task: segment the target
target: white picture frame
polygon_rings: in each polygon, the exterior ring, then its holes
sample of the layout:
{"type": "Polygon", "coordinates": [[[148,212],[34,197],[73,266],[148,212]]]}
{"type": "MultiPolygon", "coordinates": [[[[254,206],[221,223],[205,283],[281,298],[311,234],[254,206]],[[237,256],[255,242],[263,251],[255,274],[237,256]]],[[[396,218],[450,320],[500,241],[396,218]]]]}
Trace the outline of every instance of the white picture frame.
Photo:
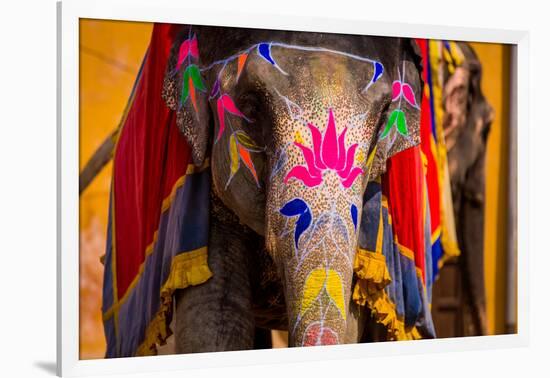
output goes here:
{"type": "Polygon", "coordinates": [[[364,357],[490,349],[527,346],[529,330],[528,269],[529,249],[527,232],[529,228],[528,205],[529,160],[528,93],[529,37],[527,32],[518,31],[465,28],[428,25],[386,23],[341,19],[279,16],[265,13],[227,12],[187,8],[186,2],[175,0],[148,1],[144,0],[115,0],[108,2],[71,0],[58,3],[58,128],[57,141],[58,183],[57,288],[57,373],[62,376],[76,376],[108,374],[157,372],[209,367],[237,366],[318,360],[360,358],[364,357]],[[91,360],[79,360],[79,253],[79,180],[79,22],[81,18],[107,19],[133,21],[177,23],[356,34],[428,38],[513,44],[517,59],[517,121],[523,131],[517,135],[518,187],[518,241],[517,334],[492,336],[346,345],[319,347],[215,353],[215,359],[212,353],[91,360]]]}

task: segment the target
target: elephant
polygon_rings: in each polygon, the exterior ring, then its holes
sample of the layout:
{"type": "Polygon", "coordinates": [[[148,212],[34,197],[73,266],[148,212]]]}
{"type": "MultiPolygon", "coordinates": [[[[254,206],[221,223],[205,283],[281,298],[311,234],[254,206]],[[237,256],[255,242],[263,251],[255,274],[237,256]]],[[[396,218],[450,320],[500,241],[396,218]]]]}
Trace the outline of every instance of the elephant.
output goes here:
{"type": "Polygon", "coordinates": [[[485,167],[486,144],[491,124],[494,118],[494,112],[481,90],[482,66],[472,47],[466,43],[458,43],[465,60],[451,73],[445,71],[445,84],[442,98],[444,110],[443,125],[448,156],[448,161],[457,231],[458,240],[461,253],[459,260],[465,296],[465,302],[463,306],[465,330],[466,335],[486,335],[486,318],[483,245],[484,239],[485,167]]]}
{"type": "Polygon", "coordinates": [[[434,286],[433,315],[441,334],[447,336],[472,336],[487,334],[484,273],[484,213],[485,191],[485,160],[487,139],[494,116],[493,109],[481,91],[482,66],[477,56],[470,44],[463,42],[452,42],[456,50],[445,47],[450,54],[436,62],[439,82],[442,88],[441,101],[443,138],[447,152],[447,158],[452,195],[452,204],[456,228],[457,239],[460,255],[449,260],[440,272],[440,279],[434,286]],[[449,316],[449,312],[454,312],[456,317],[449,316]]]}
{"type": "Polygon", "coordinates": [[[369,316],[350,299],[354,279],[353,264],[361,222],[364,192],[368,182],[384,172],[386,158],[419,143],[419,110],[417,104],[422,95],[421,60],[413,39],[204,26],[181,25],[166,68],[162,96],[167,106],[177,114],[177,126],[191,147],[193,163],[198,167],[208,161],[212,178],[208,264],[214,275],[203,284],[175,291],[175,347],[177,353],[205,352],[248,349],[265,346],[265,329],[289,330],[289,346],[327,345],[360,342],[369,316]],[[391,92],[396,81],[400,82],[401,96],[391,92]]]}

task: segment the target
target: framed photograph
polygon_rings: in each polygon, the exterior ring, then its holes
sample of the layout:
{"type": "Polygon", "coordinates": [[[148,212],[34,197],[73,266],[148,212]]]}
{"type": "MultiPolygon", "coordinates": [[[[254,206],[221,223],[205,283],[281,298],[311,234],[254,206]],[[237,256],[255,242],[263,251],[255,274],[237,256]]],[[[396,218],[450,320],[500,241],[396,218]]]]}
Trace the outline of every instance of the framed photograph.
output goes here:
{"type": "Polygon", "coordinates": [[[528,36],[526,32],[296,17],[192,9],[177,1],[117,1],[108,2],[64,1],[58,4],[58,202],[58,375],[68,376],[146,372],[283,362],[525,346],[528,332],[526,203],[528,125],[526,116],[528,36]]]}

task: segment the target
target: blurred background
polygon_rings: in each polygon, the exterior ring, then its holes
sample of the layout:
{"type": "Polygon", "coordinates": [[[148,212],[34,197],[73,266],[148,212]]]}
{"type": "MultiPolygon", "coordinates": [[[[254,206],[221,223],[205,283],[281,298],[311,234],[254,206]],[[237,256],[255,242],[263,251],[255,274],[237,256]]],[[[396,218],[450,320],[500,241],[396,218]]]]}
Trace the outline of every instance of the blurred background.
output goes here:
{"type": "MultiPolygon", "coordinates": [[[[499,44],[471,43],[483,66],[482,87],[484,94],[494,110],[494,117],[487,143],[484,247],[487,333],[496,334],[515,332],[506,320],[507,307],[513,300],[514,295],[508,287],[507,271],[509,182],[510,92],[510,61],[511,47],[499,44]]],[[[80,170],[96,150],[118,125],[149,42],[153,24],[146,23],[80,19],[80,170]]],[[[101,304],[103,268],[99,258],[104,254],[107,223],[111,173],[110,162],[80,196],[80,359],[103,358],[105,351],[105,342],[102,323],[101,304]]],[[[445,336],[460,336],[461,328],[455,325],[462,320],[460,316],[460,305],[455,308],[438,309],[435,317],[438,334],[445,336]]],[[[457,294],[444,286],[456,285],[451,273],[442,272],[440,280],[435,284],[434,294],[451,295],[457,294]]],[[[274,345],[284,345],[284,335],[278,334],[274,336],[274,345]]],[[[443,270],[453,270],[453,264],[443,270]]]]}

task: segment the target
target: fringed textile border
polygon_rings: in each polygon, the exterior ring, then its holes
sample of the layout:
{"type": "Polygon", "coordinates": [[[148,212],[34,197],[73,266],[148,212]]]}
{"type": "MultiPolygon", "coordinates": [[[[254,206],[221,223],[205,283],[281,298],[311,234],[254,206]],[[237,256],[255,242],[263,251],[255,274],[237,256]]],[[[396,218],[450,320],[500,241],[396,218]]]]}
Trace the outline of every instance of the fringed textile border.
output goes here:
{"type": "Polygon", "coordinates": [[[384,254],[358,249],[354,263],[354,271],[358,278],[353,291],[353,299],[359,306],[368,306],[375,321],[383,325],[387,329],[388,340],[412,340],[421,339],[422,336],[416,327],[406,328],[404,322],[397,314],[396,307],[384,289],[391,281],[390,274],[386,264],[386,260],[384,254]]]}
{"type": "MultiPolygon", "coordinates": [[[[143,275],[143,272],[147,263],[147,258],[153,253],[155,245],[156,245],[158,236],[158,228],[153,235],[153,239],[145,250],[145,259],[139,268],[138,274],[136,276],[130,284],[123,296],[119,299],[107,310],[102,315],[104,321],[108,320],[115,314],[119,307],[123,305],[130,296],[143,275]]],[[[161,216],[169,209],[175,197],[177,190],[185,184],[188,176],[202,172],[210,167],[210,160],[208,159],[200,166],[196,166],[190,163],[188,166],[185,174],[180,177],[173,185],[169,195],[164,198],[162,202],[161,216]]],[[[114,217],[114,205],[112,211],[114,217]]],[[[116,277],[116,272],[112,275],[116,277]]],[[[187,254],[189,252],[182,252],[187,254]]]]}

